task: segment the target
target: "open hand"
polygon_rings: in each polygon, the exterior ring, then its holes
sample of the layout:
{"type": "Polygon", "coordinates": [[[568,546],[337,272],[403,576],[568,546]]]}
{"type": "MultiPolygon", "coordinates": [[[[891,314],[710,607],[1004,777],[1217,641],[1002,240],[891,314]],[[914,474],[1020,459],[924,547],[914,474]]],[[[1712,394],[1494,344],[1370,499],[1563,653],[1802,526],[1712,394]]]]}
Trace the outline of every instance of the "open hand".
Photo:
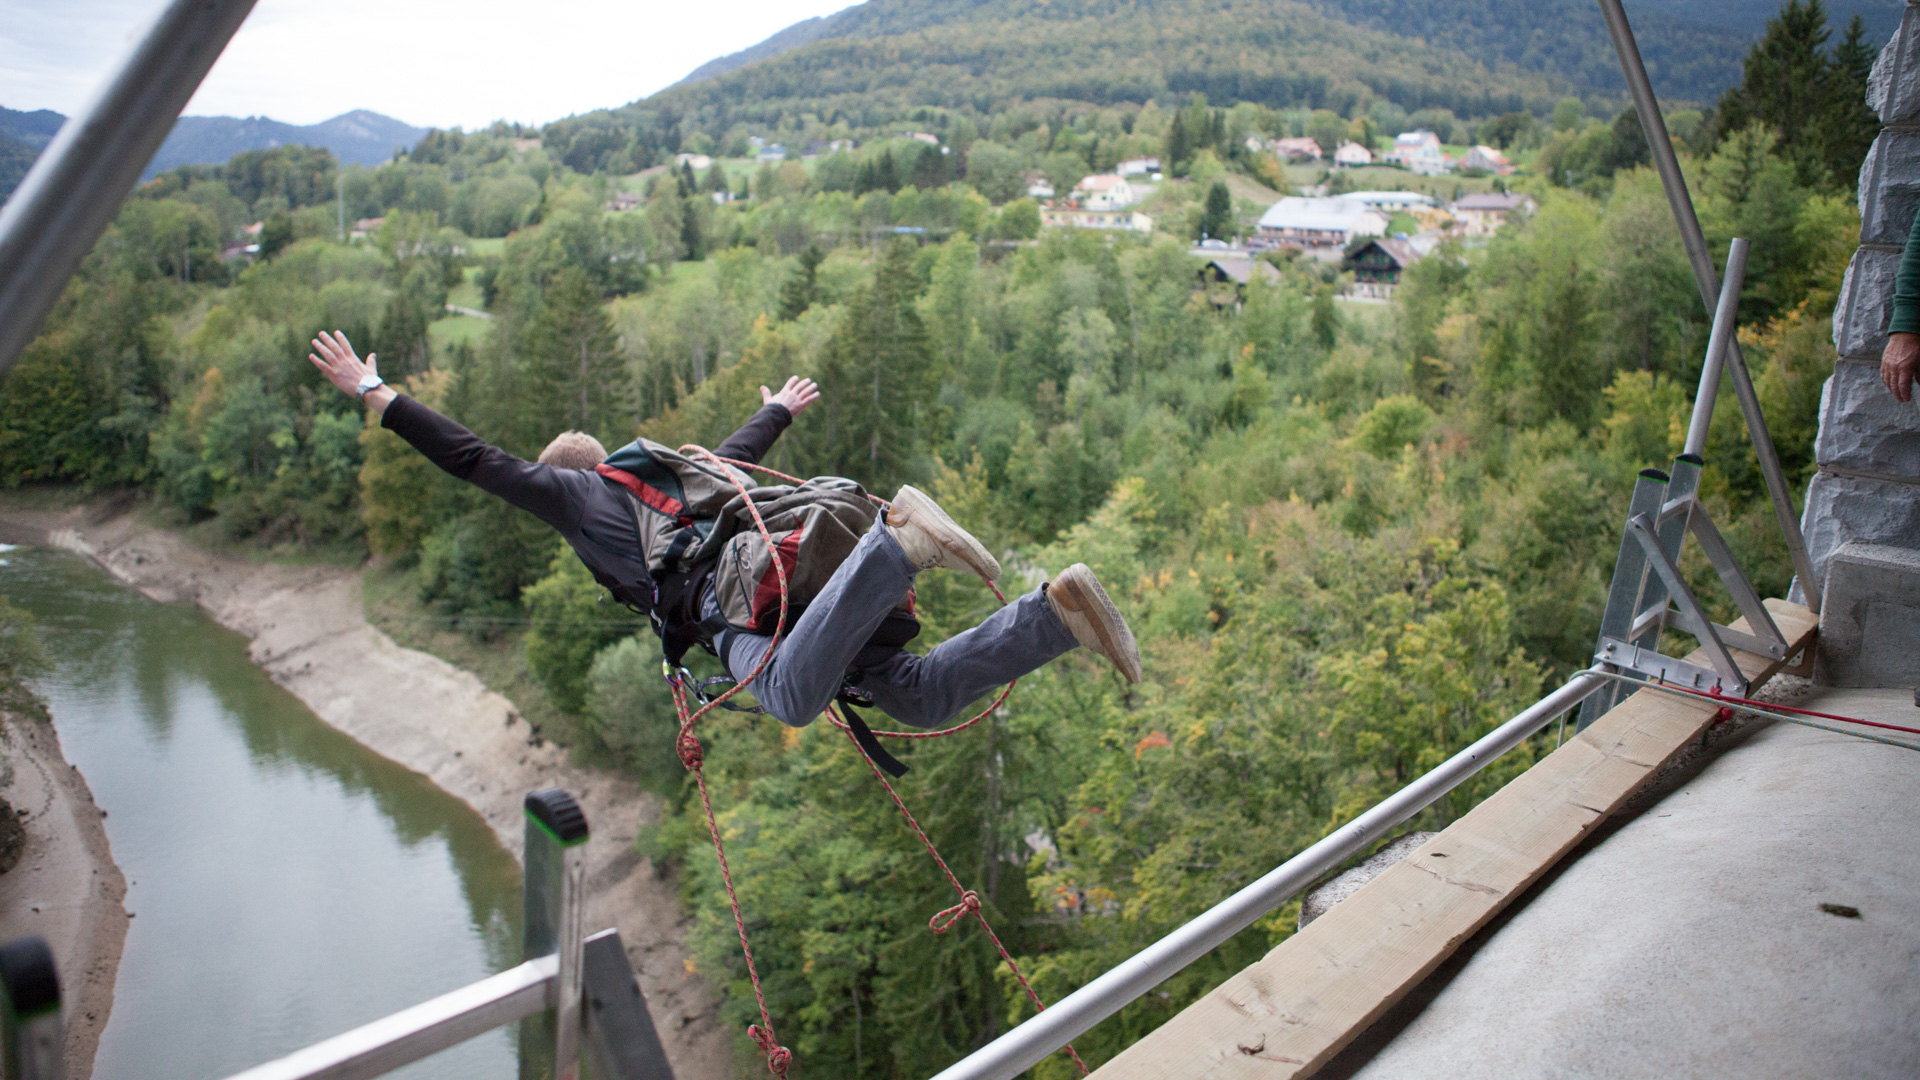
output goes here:
{"type": "Polygon", "coordinates": [[[1882,381],[1897,400],[1907,403],[1911,398],[1912,387],[1916,377],[1916,370],[1920,368],[1920,334],[1908,333],[1892,333],[1889,337],[1881,362],[1881,373],[1882,381]]]}
{"type": "Polygon", "coordinates": [[[367,374],[377,374],[377,356],[371,353],[363,363],[343,333],[322,331],[311,343],[319,355],[309,353],[309,358],[333,385],[347,394],[357,396],[359,381],[367,374]]]}
{"type": "Polygon", "coordinates": [[[813,380],[790,376],[781,390],[777,394],[764,385],[760,388],[763,398],[763,405],[777,403],[785,407],[791,415],[796,416],[806,407],[819,399],[820,394],[817,385],[813,380]]]}

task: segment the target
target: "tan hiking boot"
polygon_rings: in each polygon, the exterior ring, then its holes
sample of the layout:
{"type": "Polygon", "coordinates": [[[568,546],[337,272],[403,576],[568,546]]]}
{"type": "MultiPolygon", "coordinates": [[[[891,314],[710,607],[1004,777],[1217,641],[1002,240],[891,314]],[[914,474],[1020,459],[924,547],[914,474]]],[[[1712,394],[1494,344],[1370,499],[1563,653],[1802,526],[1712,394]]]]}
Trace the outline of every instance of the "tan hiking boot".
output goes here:
{"type": "Polygon", "coordinates": [[[930,497],[910,486],[902,486],[896,495],[886,516],[886,526],[914,565],[922,570],[940,567],[973,572],[990,582],[997,581],[1001,571],[998,563],[982,544],[950,518],[930,497]]]}
{"type": "Polygon", "coordinates": [[[1100,653],[1131,683],[1140,683],[1142,676],[1142,664],[1135,640],[1128,626],[1091,570],[1085,564],[1075,563],[1047,584],[1046,595],[1053,611],[1080,644],[1100,653]]]}

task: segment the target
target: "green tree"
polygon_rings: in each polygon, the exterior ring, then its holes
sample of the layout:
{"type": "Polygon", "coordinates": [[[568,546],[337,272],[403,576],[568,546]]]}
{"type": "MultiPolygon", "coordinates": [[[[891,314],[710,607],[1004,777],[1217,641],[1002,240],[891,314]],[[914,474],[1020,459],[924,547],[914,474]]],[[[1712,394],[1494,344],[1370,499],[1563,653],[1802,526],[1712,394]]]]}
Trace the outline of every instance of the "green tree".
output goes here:
{"type": "Polygon", "coordinates": [[[1238,227],[1233,212],[1232,197],[1224,181],[1215,180],[1209,188],[1203,213],[1197,225],[1196,239],[1230,239],[1237,235],[1238,227]]]}
{"type": "Polygon", "coordinates": [[[799,254],[797,264],[781,287],[779,317],[781,321],[792,321],[797,319],[815,303],[818,268],[825,258],[825,253],[815,244],[810,244],[799,254]]]}
{"type": "Polygon", "coordinates": [[[569,429],[593,433],[604,442],[623,442],[633,420],[630,412],[631,376],[618,337],[597,293],[582,270],[570,268],[561,271],[548,287],[527,334],[527,415],[539,418],[537,424],[548,436],[569,429]]]}
{"type": "Polygon", "coordinates": [[[522,598],[531,625],[523,641],[528,667],[544,686],[556,708],[576,717],[585,711],[591,686],[588,677],[596,655],[603,647],[633,632],[635,617],[621,606],[605,603],[605,593],[569,547],[562,543],[555,551],[546,576],[523,591],[522,598]]]}
{"type": "Polygon", "coordinates": [[[830,467],[883,490],[907,476],[917,455],[938,435],[938,412],[935,395],[943,373],[915,303],[914,247],[903,238],[890,245],[876,263],[872,283],[861,286],[849,300],[827,345],[821,381],[831,440],[830,467]]]}

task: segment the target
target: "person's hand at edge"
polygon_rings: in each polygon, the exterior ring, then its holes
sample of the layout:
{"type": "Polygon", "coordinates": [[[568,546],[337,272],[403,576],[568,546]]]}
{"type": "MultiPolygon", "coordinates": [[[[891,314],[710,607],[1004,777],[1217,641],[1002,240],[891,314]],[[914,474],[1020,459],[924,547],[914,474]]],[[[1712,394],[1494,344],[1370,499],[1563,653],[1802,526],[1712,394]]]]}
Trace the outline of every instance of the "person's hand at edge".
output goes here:
{"type": "MultiPolygon", "coordinates": [[[[311,343],[318,355],[310,352],[309,359],[334,386],[350,396],[359,396],[359,384],[363,377],[370,374],[377,376],[377,355],[371,354],[362,362],[343,333],[322,331],[311,343]]],[[[383,385],[368,392],[362,400],[377,413],[382,413],[397,395],[390,387],[383,385]]]]}
{"type": "Polygon", "coordinates": [[[796,416],[805,408],[819,399],[820,395],[817,384],[811,379],[790,376],[781,390],[777,394],[764,385],[760,387],[763,398],[763,405],[777,403],[786,408],[791,415],[796,416]]]}

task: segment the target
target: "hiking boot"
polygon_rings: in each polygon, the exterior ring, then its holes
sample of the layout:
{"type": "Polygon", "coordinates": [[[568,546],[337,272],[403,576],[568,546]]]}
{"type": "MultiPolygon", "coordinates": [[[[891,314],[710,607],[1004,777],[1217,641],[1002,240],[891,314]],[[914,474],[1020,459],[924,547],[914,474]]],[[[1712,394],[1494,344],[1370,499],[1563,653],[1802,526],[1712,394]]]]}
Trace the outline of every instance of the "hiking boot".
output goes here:
{"type": "Polygon", "coordinates": [[[1085,564],[1075,563],[1046,585],[1046,596],[1055,614],[1080,644],[1101,654],[1131,683],[1140,683],[1142,676],[1142,665],[1135,640],[1128,626],[1091,570],[1085,564]]]}
{"type": "Polygon", "coordinates": [[[930,497],[908,485],[899,489],[886,516],[886,526],[913,564],[921,570],[940,567],[973,572],[989,582],[998,581],[1000,565],[983,545],[951,519],[930,497]]]}

